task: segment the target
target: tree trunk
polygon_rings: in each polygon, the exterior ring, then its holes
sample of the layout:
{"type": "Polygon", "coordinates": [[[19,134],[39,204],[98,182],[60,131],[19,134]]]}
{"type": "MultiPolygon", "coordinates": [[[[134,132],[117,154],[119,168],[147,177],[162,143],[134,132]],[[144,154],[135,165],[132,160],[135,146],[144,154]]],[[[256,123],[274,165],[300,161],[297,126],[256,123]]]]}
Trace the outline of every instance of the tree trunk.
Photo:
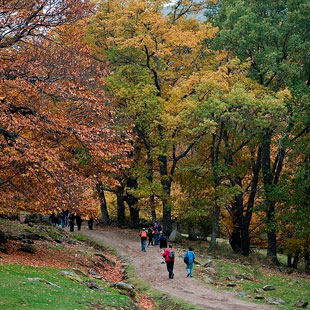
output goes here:
{"type": "MultiPolygon", "coordinates": [[[[239,195],[235,197],[235,201],[232,204],[232,210],[231,212],[232,214],[233,230],[230,237],[229,241],[231,246],[234,251],[234,252],[239,253],[241,252],[241,246],[242,242],[241,235],[241,231],[243,212],[243,194],[239,194],[239,195]]],[[[241,182],[240,178],[237,182],[237,183],[241,183],[241,182]]]]}
{"type": "Polygon", "coordinates": [[[139,214],[140,209],[139,209],[135,207],[129,206],[130,216],[130,228],[139,228],[140,221],[139,214]]]}
{"type": "Polygon", "coordinates": [[[197,234],[196,234],[194,225],[191,222],[188,226],[189,240],[192,241],[196,241],[197,239],[197,234]]]}
{"type": "MultiPolygon", "coordinates": [[[[219,148],[222,140],[223,128],[223,123],[221,123],[218,141],[216,144],[216,134],[213,134],[212,138],[211,157],[212,166],[214,181],[214,192],[216,193],[217,189],[220,184],[220,180],[217,171],[217,166],[219,159],[219,148]]],[[[220,214],[220,207],[217,202],[218,198],[216,194],[215,196],[214,201],[214,208],[212,218],[211,234],[211,238],[209,248],[211,251],[216,245],[216,240],[218,232],[218,226],[220,214]]]]}
{"type": "Polygon", "coordinates": [[[124,201],[128,204],[130,213],[130,227],[133,228],[139,228],[140,219],[139,218],[139,212],[140,210],[137,205],[139,200],[132,192],[131,190],[137,189],[138,185],[137,179],[133,177],[127,177],[127,185],[126,194],[124,197],[124,201]]]}
{"type": "Polygon", "coordinates": [[[117,223],[118,227],[123,227],[125,224],[125,213],[124,196],[124,192],[123,194],[124,188],[122,187],[118,187],[116,191],[117,203],[117,223]]]}
{"type": "Polygon", "coordinates": [[[171,180],[168,175],[167,164],[167,157],[163,155],[161,155],[158,157],[160,168],[161,181],[163,192],[162,202],[163,212],[163,230],[166,235],[169,236],[172,231],[171,210],[172,208],[170,200],[171,192],[171,180]]]}
{"type": "Polygon", "coordinates": [[[292,263],[292,254],[287,254],[287,263],[288,267],[292,267],[293,266],[292,263]]]}
{"type": "Polygon", "coordinates": [[[277,257],[276,228],[275,227],[275,203],[272,199],[273,181],[273,175],[271,169],[271,160],[270,149],[272,133],[268,132],[263,136],[262,151],[262,165],[263,179],[265,194],[266,213],[267,223],[266,222],[267,229],[268,243],[267,256],[277,263],[278,262],[277,257]]]}
{"type": "Polygon", "coordinates": [[[298,251],[295,252],[297,253],[295,253],[292,267],[295,269],[297,269],[299,261],[300,251],[299,249],[298,251]]]}
{"type": "Polygon", "coordinates": [[[101,211],[101,215],[100,224],[105,225],[109,224],[110,220],[108,212],[107,205],[106,201],[105,194],[102,182],[98,182],[96,185],[97,192],[99,197],[101,211]]]}
{"type": "Polygon", "coordinates": [[[150,197],[151,213],[152,223],[155,223],[156,219],[157,221],[156,210],[155,203],[155,199],[154,195],[151,195],[150,197]]]}
{"type": "Polygon", "coordinates": [[[308,251],[306,252],[305,253],[304,259],[305,261],[305,272],[306,274],[310,274],[310,256],[308,251]]]}
{"type": "Polygon", "coordinates": [[[220,212],[220,208],[216,201],[215,200],[214,207],[212,218],[211,236],[211,238],[209,248],[211,250],[215,248],[216,244],[216,240],[218,232],[218,227],[220,212]]]}

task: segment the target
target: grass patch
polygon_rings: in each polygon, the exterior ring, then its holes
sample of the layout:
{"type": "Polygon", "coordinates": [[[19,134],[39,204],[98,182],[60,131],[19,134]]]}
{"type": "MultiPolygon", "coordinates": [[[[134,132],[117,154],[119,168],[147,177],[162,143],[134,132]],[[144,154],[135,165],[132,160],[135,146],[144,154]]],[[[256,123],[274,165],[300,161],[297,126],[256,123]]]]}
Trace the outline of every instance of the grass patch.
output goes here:
{"type": "Polygon", "coordinates": [[[105,244],[105,243],[98,241],[96,241],[90,237],[87,236],[79,233],[72,233],[72,235],[75,239],[79,241],[84,242],[89,245],[95,248],[95,249],[110,253],[111,254],[117,256],[119,256],[118,252],[112,247],[105,244]]]}
{"type": "Polygon", "coordinates": [[[165,294],[164,294],[157,290],[152,290],[151,293],[152,300],[155,302],[156,306],[156,310],[201,310],[201,308],[193,305],[191,305],[177,298],[173,298],[165,294]]]}
{"type": "MultiPolygon", "coordinates": [[[[245,280],[236,282],[237,286],[232,289],[236,292],[244,292],[250,296],[261,295],[266,298],[270,297],[284,300],[286,304],[277,307],[284,310],[290,310],[297,309],[293,306],[297,300],[301,300],[310,301],[310,279],[286,275],[278,272],[270,271],[261,268],[255,263],[250,266],[245,266],[225,260],[215,259],[215,262],[217,266],[217,271],[219,275],[218,281],[225,285],[229,282],[226,278],[228,276],[243,276],[246,278],[253,278],[253,280],[245,280]],[[260,294],[255,294],[253,290],[261,288],[266,285],[274,285],[276,290],[264,292],[260,294]]],[[[258,303],[267,303],[264,301],[252,300],[258,303]]]]}
{"type": "MultiPolygon", "coordinates": [[[[46,268],[39,268],[16,265],[4,265],[0,267],[0,310],[10,310],[29,309],[33,310],[50,309],[72,310],[77,309],[81,310],[94,309],[95,304],[105,310],[112,309],[119,309],[122,307],[124,310],[135,309],[135,305],[132,302],[129,297],[119,294],[118,291],[106,287],[105,291],[91,290],[83,283],[75,282],[60,275],[58,269],[46,268]],[[59,288],[40,282],[30,282],[26,278],[43,278],[61,287],[59,288]]],[[[105,285],[105,282],[101,281],[100,285],[105,285]]]]}

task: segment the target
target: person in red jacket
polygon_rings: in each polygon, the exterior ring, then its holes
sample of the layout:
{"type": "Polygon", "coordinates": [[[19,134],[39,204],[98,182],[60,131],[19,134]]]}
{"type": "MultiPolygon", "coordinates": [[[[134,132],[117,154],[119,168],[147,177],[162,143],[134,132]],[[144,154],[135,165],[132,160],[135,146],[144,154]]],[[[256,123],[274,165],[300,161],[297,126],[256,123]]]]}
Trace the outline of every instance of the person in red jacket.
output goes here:
{"type": "Polygon", "coordinates": [[[169,275],[169,279],[173,279],[174,277],[173,269],[174,267],[175,256],[175,252],[172,247],[172,245],[168,245],[170,246],[164,251],[162,255],[165,259],[166,264],[169,275]]]}
{"type": "Polygon", "coordinates": [[[139,235],[141,239],[141,250],[144,252],[146,252],[146,244],[147,236],[147,232],[145,228],[143,228],[141,232],[140,231],[139,235]]]}

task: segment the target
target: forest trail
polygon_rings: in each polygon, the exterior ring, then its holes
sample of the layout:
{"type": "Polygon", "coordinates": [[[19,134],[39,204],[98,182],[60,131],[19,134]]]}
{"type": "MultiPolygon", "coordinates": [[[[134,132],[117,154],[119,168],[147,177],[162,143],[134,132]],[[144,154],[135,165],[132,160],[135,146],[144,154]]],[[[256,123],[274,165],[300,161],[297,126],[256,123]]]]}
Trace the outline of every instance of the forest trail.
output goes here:
{"type": "Polygon", "coordinates": [[[205,309],[220,310],[272,310],[272,307],[266,305],[251,303],[236,297],[233,292],[223,291],[217,291],[210,288],[199,280],[195,279],[195,269],[193,278],[187,278],[186,275],[185,265],[182,258],[176,257],[174,272],[174,279],[168,279],[168,274],[165,264],[162,264],[161,250],[156,246],[147,249],[145,253],[141,251],[140,240],[136,231],[125,229],[120,229],[113,227],[109,227],[101,229],[93,230],[82,230],[81,233],[87,235],[95,240],[100,241],[116,249],[122,255],[126,256],[134,267],[138,275],[143,279],[148,282],[150,286],[169,295],[183,300],[189,303],[205,309]]]}

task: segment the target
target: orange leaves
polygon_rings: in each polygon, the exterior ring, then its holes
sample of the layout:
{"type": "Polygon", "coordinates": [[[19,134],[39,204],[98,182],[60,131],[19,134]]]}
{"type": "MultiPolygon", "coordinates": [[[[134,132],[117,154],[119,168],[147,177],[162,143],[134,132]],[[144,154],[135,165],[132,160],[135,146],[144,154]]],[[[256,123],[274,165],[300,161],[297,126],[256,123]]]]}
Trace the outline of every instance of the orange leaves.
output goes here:
{"type": "MultiPolygon", "coordinates": [[[[50,6],[45,9],[46,1],[29,1],[29,7],[20,7],[18,1],[9,1],[5,6],[6,10],[4,15],[19,17],[20,23],[9,36],[3,29],[9,29],[12,22],[9,17],[3,19],[5,26],[0,32],[0,151],[1,160],[0,184],[2,212],[17,212],[21,210],[46,212],[53,207],[78,209],[81,205],[90,204],[92,211],[98,207],[89,188],[93,188],[93,179],[83,174],[83,166],[89,162],[92,156],[109,159],[99,163],[101,171],[114,172],[126,164],[127,144],[120,144],[117,131],[112,128],[113,107],[103,90],[102,86],[109,71],[105,63],[95,60],[92,56],[92,50],[84,39],[85,17],[92,11],[92,5],[86,1],[68,0],[50,1],[50,6]],[[79,158],[79,149],[83,149],[88,155],[83,158],[79,158]],[[33,15],[31,23],[27,19],[33,15]],[[40,4],[42,8],[34,11],[40,4]],[[71,24],[80,19],[79,23],[71,24]]],[[[90,212],[87,208],[86,214],[90,212]]]]}

